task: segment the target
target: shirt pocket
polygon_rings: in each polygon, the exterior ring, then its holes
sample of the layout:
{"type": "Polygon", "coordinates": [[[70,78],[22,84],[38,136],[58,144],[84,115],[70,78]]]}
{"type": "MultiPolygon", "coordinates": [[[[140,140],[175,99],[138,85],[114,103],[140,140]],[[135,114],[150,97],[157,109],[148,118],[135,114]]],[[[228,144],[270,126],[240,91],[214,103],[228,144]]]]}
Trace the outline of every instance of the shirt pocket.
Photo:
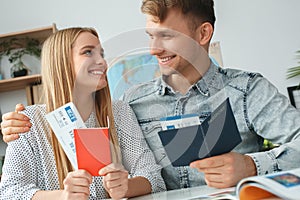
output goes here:
{"type": "Polygon", "coordinates": [[[162,130],[161,125],[159,120],[149,120],[151,119],[147,120],[139,121],[139,122],[145,138],[148,144],[154,155],[157,162],[157,163],[161,164],[160,163],[166,156],[166,154],[163,146],[159,137],[158,132],[162,130]]]}
{"type": "Polygon", "coordinates": [[[211,112],[201,112],[199,116],[199,120],[201,124],[207,117],[211,115],[211,112]]]}

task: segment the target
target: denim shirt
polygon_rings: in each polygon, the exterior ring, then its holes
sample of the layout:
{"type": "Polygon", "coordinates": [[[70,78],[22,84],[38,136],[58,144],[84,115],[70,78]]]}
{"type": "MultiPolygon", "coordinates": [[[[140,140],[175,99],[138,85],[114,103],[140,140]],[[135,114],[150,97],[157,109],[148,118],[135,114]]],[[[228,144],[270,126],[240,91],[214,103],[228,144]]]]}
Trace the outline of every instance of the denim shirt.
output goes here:
{"type": "Polygon", "coordinates": [[[197,113],[201,122],[219,105],[228,97],[237,123],[238,129],[242,137],[242,141],[233,151],[251,156],[256,166],[258,175],[262,175],[298,167],[300,167],[300,111],[291,106],[287,97],[279,93],[277,89],[267,80],[262,75],[233,69],[227,69],[221,68],[211,63],[210,68],[198,82],[190,87],[189,91],[184,95],[175,91],[163,81],[162,77],[156,79],[149,82],[140,84],[131,88],[124,94],[123,99],[129,103],[134,110],[147,142],[154,154],[157,162],[163,167],[162,174],[168,189],[174,189],[197,186],[205,184],[203,173],[189,167],[190,166],[176,167],[172,166],[165,152],[157,132],[162,130],[160,123],[160,118],[170,116],[197,113]],[[267,151],[261,152],[264,138],[272,142],[280,145],[280,147],[267,151]]]}

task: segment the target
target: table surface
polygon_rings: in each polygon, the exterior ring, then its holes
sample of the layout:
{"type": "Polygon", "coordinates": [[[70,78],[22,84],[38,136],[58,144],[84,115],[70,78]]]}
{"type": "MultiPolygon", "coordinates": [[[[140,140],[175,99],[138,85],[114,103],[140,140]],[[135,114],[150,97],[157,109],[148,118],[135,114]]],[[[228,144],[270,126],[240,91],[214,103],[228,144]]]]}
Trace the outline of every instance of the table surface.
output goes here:
{"type": "Polygon", "coordinates": [[[213,197],[208,195],[214,195],[226,193],[233,193],[235,189],[233,186],[233,188],[219,189],[213,188],[206,186],[199,186],[197,187],[187,188],[183,189],[173,190],[162,192],[146,195],[134,198],[130,198],[130,200],[180,200],[195,199],[193,200],[200,199],[207,199],[213,197]]]}

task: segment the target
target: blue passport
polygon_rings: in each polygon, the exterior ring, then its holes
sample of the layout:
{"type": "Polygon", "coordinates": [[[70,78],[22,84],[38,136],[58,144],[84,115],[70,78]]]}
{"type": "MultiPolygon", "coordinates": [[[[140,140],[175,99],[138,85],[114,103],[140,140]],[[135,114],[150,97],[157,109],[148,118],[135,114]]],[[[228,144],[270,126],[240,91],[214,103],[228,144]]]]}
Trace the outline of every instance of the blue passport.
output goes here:
{"type": "Polygon", "coordinates": [[[183,128],[167,130],[158,132],[159,136],[167,154],[173,166],[187,166],[193,161],[205,158],[222,154],[229,152],[237,146],[242,140],[236,124],[236,122],[230,105],[229,98],[228,98],[219,106],[199,125],[191,126],[183,128]]]}

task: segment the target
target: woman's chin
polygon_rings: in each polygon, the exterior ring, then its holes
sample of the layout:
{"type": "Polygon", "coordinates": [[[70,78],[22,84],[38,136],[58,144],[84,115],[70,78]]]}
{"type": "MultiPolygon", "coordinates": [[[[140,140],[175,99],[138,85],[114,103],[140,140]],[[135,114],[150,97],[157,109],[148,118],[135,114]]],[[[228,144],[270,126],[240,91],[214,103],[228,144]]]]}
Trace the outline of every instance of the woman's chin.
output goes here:
{"type": "Polygon", "coordinates": [[[96,91],[98,91],[106,87],[108,86],[106,85],[108,85],[106,80],[101,80],[103,79],[99,80],[97,86],[96,87],[96,91]]]}

